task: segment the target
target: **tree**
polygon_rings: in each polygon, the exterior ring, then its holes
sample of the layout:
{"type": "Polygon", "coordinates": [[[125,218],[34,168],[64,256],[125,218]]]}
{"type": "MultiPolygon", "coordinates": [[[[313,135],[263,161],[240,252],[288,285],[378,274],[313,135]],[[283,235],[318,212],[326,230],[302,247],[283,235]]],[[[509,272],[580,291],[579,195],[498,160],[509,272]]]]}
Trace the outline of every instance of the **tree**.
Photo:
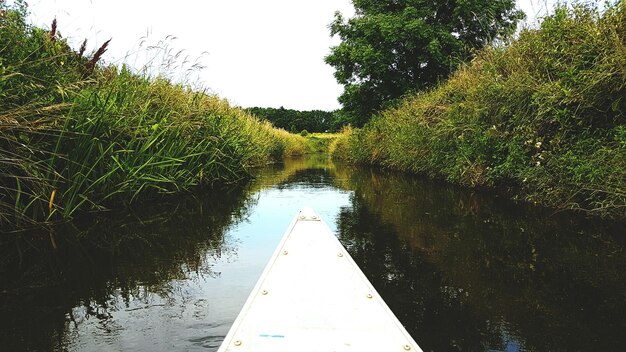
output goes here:
{"type": "Polygon", "coordinates": [[[330,112],[318,110],[306,111],[301,111],[289,109],[282,107],[278,109],[274,108],[269,108],[253,107],[246,110],[259,117],[269,121],[276,127],[285,129],[293,133],[305,130],[309,132],[323,132],[333,130],[338,130],[343,126],[340,121],[336,121],[336,112],[330,112]]]}
{"type": "Polygon", "coordinates": [[[338,35],[341,40],[339,45],[331,48],[331,52],[324,61],[336,69],[335,76],[338,82],[344,86],[344,91],[339,100],[356,125],[362,125],[372,114],[406,94],[428,88],[445,78],[461,63],[470,60],[472,50],[481,48],[493,40],[514,33],[517,22],[525,16],[521,11],[515,9],[515,0],[351,0],[357,12],[355,17],[346,21],[339,12],[335,13],[335,19],[330,26],[331,36],[338,35]]]}

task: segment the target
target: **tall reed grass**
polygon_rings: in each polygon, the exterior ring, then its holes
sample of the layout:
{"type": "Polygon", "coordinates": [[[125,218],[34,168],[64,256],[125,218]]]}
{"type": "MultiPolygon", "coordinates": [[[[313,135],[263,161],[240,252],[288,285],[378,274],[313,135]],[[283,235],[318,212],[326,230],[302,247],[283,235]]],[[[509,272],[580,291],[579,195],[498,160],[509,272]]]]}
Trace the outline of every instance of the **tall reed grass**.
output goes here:
{"type": "Polygon", "coordinates": [[[240,181],[250,175],[250,168],[287,154],[305,153],[306,139],[278,129],[217,97],[164,79],[135,73],[125,67],[107,67],[97,63],[107,47],[109,40],[89,57],[84,57],[84,46],[77,53],[57,34],[55,21],[50,32],[26,23],[27,7],[19,0],[13,8],[1,3],[0,22],[0,224],[3,231],[17,230],[67,220],[79,213],[98,210],[160,195],[189,190],[198,186],[219,187],[240,181]]]}
{"type": "Polygon", "coordinates": [[[435,89],[407,98],[398,107],[384,111],[361,130],[348,131],[336,143],[335,157],[424,174],[469,186],[503,187],[512,191],[515,197],[563,209],[577,209],[603,216],[626,218],[626,50],[626,9],[623,0],[610,5],[603,13],[591,5],[578,5],[571,8],[557,7],[554,15],[545,18],[539,29],[525,30],[511,43],[486,49],[479,53],[473,61],[435,89]]]}

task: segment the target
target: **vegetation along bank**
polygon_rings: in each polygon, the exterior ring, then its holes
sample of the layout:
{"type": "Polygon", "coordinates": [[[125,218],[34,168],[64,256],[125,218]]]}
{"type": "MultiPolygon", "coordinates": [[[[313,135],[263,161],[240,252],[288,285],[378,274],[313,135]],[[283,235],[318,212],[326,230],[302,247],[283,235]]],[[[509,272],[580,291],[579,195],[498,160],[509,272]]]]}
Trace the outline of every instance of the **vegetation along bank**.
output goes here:
{"type": "Polygon", "coordinates": [[[342,110],[338,110],[330,112],[318,110],[306,111],[301,111],[290,109],[286,109],[282,107],[278,108],[269,108],[253,107],[245,110],[255,115],[269,121],[275,126],[286,130],[293,133],[301,133],[302,131],[322,133],[323,132],[338,132],[347,123],[345,115],[342,110]]]}
{"type": "Polygon", "coordinates": [[[27,8],[22,1],[11,7],[0,1],[0,226],[3,232],[17,230],[67,220],[79,213],[99,210],[169,193],[185,191],[201,185],[220,187],[247,178],[250,168],[286,154],[304,153],[307,143],[305,138],[287,133],[212,95],[193,90],[165,79],[133,73],[129,69],[100,65],[98,61],[109,45],[107,41],[92,55],[85,54],[85,44],[76,52],[58,34],[55,21],[49,30],[33,27],[26,22],[27,8]]]}
{"type": "Polygon", "coordinates": [[[626,12],[624,2],[620,1],[601,11],[591,5],[557,8],[555,14],[544,19],[539,29],[524,29],[516,39],[507,44],[493,45],[478,52],[472,62],[462,67],[447,80],[436,87],[407,97],[394,107],[382,111],[361,129],[346,129],[333,146],[334,157],[427,175],[467,186],[501,187],[513,193],[514,197],[562,209],[577,209],[593,214],[626,220],[626,12]]]}

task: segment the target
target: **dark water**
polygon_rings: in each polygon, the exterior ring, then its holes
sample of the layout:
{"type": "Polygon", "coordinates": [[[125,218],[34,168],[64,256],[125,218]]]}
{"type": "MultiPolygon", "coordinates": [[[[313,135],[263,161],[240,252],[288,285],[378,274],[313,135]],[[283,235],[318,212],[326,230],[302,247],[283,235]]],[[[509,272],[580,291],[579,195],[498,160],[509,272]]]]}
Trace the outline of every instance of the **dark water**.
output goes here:
{"type": "Polygon", "coordinates": [[[83,224],[71,224],[86,233],[77,238],[72,229],[56,232],[60,250],[53,254],[44,240],[4,237],[0,253],[0,351],[25,350],[114,351],[202,350],[216,351],[291,219],[304,206],[312,206],[326,221],[424,351],[626,351],[626,261],[624,224],[584,220],[582,216],[548,211],[465,190],[456,189],[406,175],[340,166],[319,157],[289,161],[260,170],[258,179],[248,187],[225,194],[210,192],[149,205],[83,224]]]}

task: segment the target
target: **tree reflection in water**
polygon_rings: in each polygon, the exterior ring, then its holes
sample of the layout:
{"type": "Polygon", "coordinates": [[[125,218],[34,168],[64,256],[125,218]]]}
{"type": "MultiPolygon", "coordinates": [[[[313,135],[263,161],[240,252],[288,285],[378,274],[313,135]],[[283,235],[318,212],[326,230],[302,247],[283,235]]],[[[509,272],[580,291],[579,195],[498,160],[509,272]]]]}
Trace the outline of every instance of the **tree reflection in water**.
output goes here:
{"type": "Polygon", "coordinates": [[[75,222],[63,228],[56,229],[59,245],[56,253],[49,250],[50,244],[35,235],[28,239],[23,235],[16,241],[30,241],[36,245],[19,260],[7,245],[6,239],[1,248],[7,253],[2,260],[3,293],[0,297],[1,333],[2,350],[61,350],[90,321],[92,329],[99,329],[110,339],[115,339],[116,331],[126,328],[118,322],[134,315],[136,324],[140,324],[147,311],[181,304],[180,314],[186,314],[184,305],[207,305],[200,299],[191,304],[193,297],[184,281],[219,276],[211,267],[218,258],[236,256],[236,246],[223,236],[225,229],[240,220],[252,200],[246,198],[243,189],[228,193],[217,192],[174,198],[154,204],[145,204],[131,211],[92,218],[87,222],[75,222]],[[112,313],[116,313],[116,319],[112,319],[112,313]]]}
{"type": "Polygon", "coordinates": [[[126,350],[191,349],[216,350],[274,248],[286,226],[303,199],[312,204],[337,233],[347,249],[424,351],[626,351],[626,260],[623,224],[585,220],[579,214],[555,213],[466,190],[461,190],[403,174],[342,166],[322,156],[288,161],[259,169],[257,180],[246,188],[225,193],[211,192],[170,200],[80,223],[56,230],[59,249],[52,253],[47,233],[17,236],[7,235],[0,238],[0,348],[4,350],[126,350]]]}
{"type": "Polygon", "coordinates": [[[352,171],[339,178],[344,180],[341,185],[355,190],[351,208],[344,208],[337,222],[342,242],[396,314],[425,351],[618,351],[626,347],[626,319],[622,314],[626,309],[626,258],[622,245],[617,242],[622,234],[618,224],[586,220],[571,214],[550,214],[543,210],[444,186],[404,175],[370,170],[352,171]]]}

